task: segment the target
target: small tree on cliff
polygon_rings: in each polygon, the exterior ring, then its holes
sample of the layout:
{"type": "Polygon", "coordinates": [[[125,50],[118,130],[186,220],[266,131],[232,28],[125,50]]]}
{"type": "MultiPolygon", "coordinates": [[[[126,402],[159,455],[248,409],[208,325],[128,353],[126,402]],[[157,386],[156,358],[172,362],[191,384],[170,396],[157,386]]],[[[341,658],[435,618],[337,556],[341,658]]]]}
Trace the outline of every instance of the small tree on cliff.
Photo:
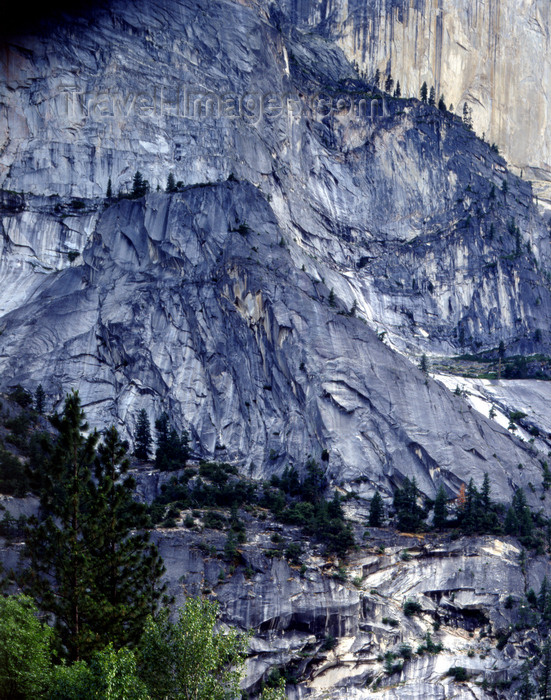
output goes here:
{"type": "Polygon", "coordinates": [[[170,419],[167,413],[164,411],[155,423],[157,442],[157,447],[155,457],[155,464],[157,468],[163,471],[167,471],[184,468],[189,456],[189,435],[185,430],[181,436],[170,423],[170,419]]]}
{"type": "Polygon", "coordinates": [[[174,173],[170,172],[167,178],[166,191],[168,193],[173,193],[177,191],[177,188],[174,173]]]}
{"type": "Polygon", "coordinates": [[[423,83],[420,90],[420,97],[422,101],[422,102],[426,103],[427,101],[427,97],[428,91],[427,84],[428,83],[424,82],[423,83]]]}
{"type": "Polygon", "coordinates": [[[436,529],[443,529],[447,524],[447,496],[445,490],[442,485],[440,485],[436,495],[434,506],[434,511],[433,524],[436,529]]]}
{"type": "Polygon", "coordinates": [[[134,454],[137,458],[145,461],[149,459],[150,447],[152,441],[150,427],[150,423],[146,411],[142,408],[139,413],[136,430],[135,443],[135,449],[134,454]]]}
{"type": "Polygon", "coordinates": [[[39,384],[36,390],[35,395],[35,404],[36,412],[40,415],[44,413],[45,403],[45,393],[41,383],[39,384]]]}
{"type": "Polygon", "coordinates": [[[369,518],[369,525],[372,527],[382,527],[384,518],[384,507],[382,498],[379,492],[380,491],[376,491],[374,496],[371,501],[370,505],[369,518]]]}

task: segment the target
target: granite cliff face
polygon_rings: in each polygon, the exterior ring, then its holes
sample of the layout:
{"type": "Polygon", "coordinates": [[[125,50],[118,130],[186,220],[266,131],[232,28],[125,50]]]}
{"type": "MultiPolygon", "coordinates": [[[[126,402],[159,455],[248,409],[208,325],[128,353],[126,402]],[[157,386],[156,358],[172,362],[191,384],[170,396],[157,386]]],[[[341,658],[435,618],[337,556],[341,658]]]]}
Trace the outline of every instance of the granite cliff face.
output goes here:
{"type": "MultiPolygon", "coordinates": [[[[494,499],[509,502],[514,489],[523,486],[532,507],[548,511],[541,461],[550,451],[547,384],[437,380],[417,368],[420,356],[492,350],[503,340],[508,354],[550,353],[551,282],[549,228],[537,207],[532,186],[509,171],[506,161],[454,116],[412,100],[374,96],[347,58],[369,67],[392,57],[392,71],[407,88],[418,79],[430,79],[428,52],[423,64],[410,65],[433,35],[433,22],[442,32],[434,81],[456,104],[473,87],[446,88],[458,60],[443,22],[464,26],[461,2],[443,14],[422,3],[373,3],[360,12],[351,3],[196,2],[193,0],[105,4],[87,18],[67,18],[40,33],[11,39],[2,48],[4,81],[0,84],[0,390],[19,383],[32,391],[42,382],[51,408],[58,408],[70,388],[78,388],[91,425],[115,424],[131,439],[140,408],[152,419],[167,408],[180,428],[189,430],[195,454],[236,463],[244,475],[265,480],[289,463],[301,470],[309,457],[326,456],[329,484],[349,495],[348,513],[356,521],[360,541],[368,502],[377,486],[388,500],[406,475],[432,498],[441,483],[452,498],[471,477],[480,485],[484,472],[491,476],[494,499]],[[105,198],[109,178],[115,194],[129,192],[135,170],[141,170],[152,191],[137,199],[105,198]],[[509,432],[506,417],[512,409],[528,413],[526,429],[509,432]],[[169,172],[180,182],[177,193],[163,190],[169,172]],[[488,405],[500,408],[495,421],[488,418],[488,405]],[[397,41],[396,22],[404,29],[403,40],[397,41]],[[459,381],[468,394],[452,391],[459,381]]],[[[399,557],[406,545],[392,539],[384,557],[372,541],[350,563],[349,580],[357,574],[357,585],[334,579],[332,566],[312,550],[309,579],[280,561],[269,563],[256,547],[267,534],[256,530],[241,567],[229,582],[216,584],[220,563],[199,555],[192,534],[166,531],[160,541],[175,594],[199,590],[206,580],[222,601],[226,621],[257,628],[247,687],[254,687],[271,666],[317,654],[327,633],[339,638],[337,649],[316,662],[307,682],[290,692],[299,697],[372,697],[364,685],[380,675],[383,686],[405,681],[376,695],[387,698],[447,698],[452,681],[444,673],[452,665],[468,666],[479,681],[512,680],[499,675],[512,663],[481,641],[477,653],[489,662],[472,661],[466,637],[476,629],[495,640],[518,619],[502,609],[504,596],[540,586],[548,562],[535,558],[519,575],[519,545],[511,540],[415,543],[414,562],[399,557]],[[446,655],[421,657],[404,667],[402,677],[383,675],[378,655],[422,638],[437,619],[445,618],[446,655]],[[408,596],[423,596],[424,624],[404,619],[398,634],[381,621],[399,612],[408,596]],[[243,581],[245,564],[255,570],[254,582],[243,581]]],[[[469,4],[464,76],[475,75],[487,49],[476,38],[505,50],[510,36],[518,36],[526,8],[469,4]],[[509,17],[510,35],[499,28],[509,17]]],[[[516,161],[512,147],[525,112],[520,108],[504,127],[497,118],[504,79],[497,52],[489,139],[511,148],[512,161],[545,167],[546,148],[532,130],[516,161]]],[[[517,672],[528,649],[519,639],[506,650],[517,672]]],[[[476,684],[454,687],[457,697],[486,697],[476,684]]],[[[143,477],[141,491],[153,498],[159,477],[143,477]]]]}
{"type": "Polygon", "coordinates": [[[349,0],[305,1],[287,0],[283,3],[294,24],[305,30],[314,29],[335,40],[349,58],[371,76],[378,67],[384,76],[389,69],[400,82],[403,94],[417,96],[423,81],[435,86],[437,97],[443,93],[459,114],[466,100],[472,110],[475,128],[491,142],[497,143],[510,161],[530,179],[535,182],[539,196],[549,202],[550,192],[550,136],[548,128],[550,61],[549,48],[551,21],[549,4],[541,0],[528,0],[524,2],[504,2],[497,0],[440,0],[436,3],[425,0],[349,0]]]}
{"type": "Polygon", "coordinates": [[[85,29],[76,20],[50,30],[46,36],[18,39],[9,46],[4,103],[10,125],[5,142],[6,186],[32,193],[4,195],[1,364],[4,386],[18,382],[32,388],[41,381],[56,404],[70,387],[78,387],[92,419],[102,423],[116,419],[130,435],[138,410],[144,406],[151,417],[168,406],[181,427],[190,428],[196,450],[253,464],[260,476],[328,450],[335,484],[364,476],[387,488],[412,472],[429,495],[442,478],[454,493],[462,482],[491,468],[503,498],[518,480],[535,481],[540,468],[533,454],[501,427],[477,414],[394,352],[450,352],[494,347],[503,339],[510,351],[545,351],[550,341],[549,233],[534,204],[531,187],[508,172],[504,161],[457,119],[414,101],[398,100],[371,105],[364,86],[336,46],[286,27],[280,15],[255,4],[189,3],[114,4],[85,29]],[[218,114],[196,118],[153,113],[138,106],[143,86],[193,85],[195,80],[214,94],[289,93],[294,101],[252,123],[218,114]],[[177,195],[152,194],[138,201],[106,202],[89,196],[104,191],[110,176],[117,191],[138,167],[154,186],[172,171],[185,189],[177,195]],[[84,96],[95,98],[70,126],[56,109],[63,85],[77,81],[84,96]],[[347,109],[334,98],[331,114],[309,96],[344,91],[359,109],[347,109]],[[107,113],[104,100],[118,106],[123,94],[136,100],[127,117],[107,113]],[[526,463],[521,477],[512,468],[526,463]],[[185,36],[166,27],[184,27],[185,36]]]}

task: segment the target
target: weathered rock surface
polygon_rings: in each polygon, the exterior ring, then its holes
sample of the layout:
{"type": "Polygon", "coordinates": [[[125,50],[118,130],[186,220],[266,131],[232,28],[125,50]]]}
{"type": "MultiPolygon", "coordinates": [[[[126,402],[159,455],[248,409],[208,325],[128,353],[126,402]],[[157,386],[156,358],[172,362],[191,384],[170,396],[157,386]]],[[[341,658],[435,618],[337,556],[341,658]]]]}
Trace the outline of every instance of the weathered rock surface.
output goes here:
{"type": "Polygon", "coordinates": [[[423,82],[435,86],[436,98],[443,93],[448,104],[452,102],[458,115],[466,101],[472,110],[475,128],[491,142],[496,142],[510,160],[529,178],[537,182],[537,192],[550,202],[551,143],[548,125],[549,93],[551,62],[549,47],[551,20],[549,4],[538,0],[522,2],[495,0],[441,0],[437,3],[426,0],[371,0],[330,0],[321,3],[313,0],[285,0],[282,4],[294,25],[306,31],[314,30],[336,40],[347,56],[371,77],[378,67],[384,77],[390,69],[395,80],[400,80],[402,94],[417,95],[423,82]]]}
{"type": "MultiPolygon", "coordinates": [[[[317,16],[309,3],[142,1],[110,3],[87,21],[71,19],[40,34],[14,39],[4,48],[0,111],[0,390],[19,382],[32,391],[42,382],[50,409],[59,407],[68,389],[78,388],[91,425],[114,423],[131,439],[140,408],[153,420],[165,408],[179,427],[188,429],[196,453],[237,463],[242,471],[259,479],[327,452],[330,484],[358,496],[347,503],[347,513],[359,523],[376,486],[388,497],[405,476],[415,476],[422,491],[432,497],[441,483],[452,497],[472,477],[478,485],[488,471],[495,500],[510,501],[513,490],[522,485],[532,506],[548,510],[540,462],[549,451],[548,384],[466,382],[469,397],[453,395],[456,379],[428,377],[416,367],[421,352],[444,354],[494,348],[503,340],[509,353],[549,352],[551,319],[550,240],[529,184],[510,173],[504,160],[453,117],[409,99],[376,104],[345,55],[379,66],[389,44],[373,40],[402,21],[407,36],[421,20],[420,47],[438,15],[419,1],[402,16],[399,3],[372,3],[351,22],[343,20],[344,3],[320,3],[317,16]],[[128,189],[138,168],[156,189],[171,171],[182,184],[177,194],[153,193],[134,201],[103,198],[110,177],[115,191],[128,189]],[[253,96],[236,117],[205,105],[206,95],[253,96]],[[506,413],[522,409],[541,433],[531,445],[529,432],[508,432],[506,413]],[[359,112],[335,101],[330,113],[310,98],[322,92],[354,99],[359,112]],[[278,98],[288,93],[293,98],[279,109],[255,111],[263,94],[278,98]],[[189,91],[202,93],[203,111],[190,113],[189,91]],[[486,417],[492,403],[500,410],[496,421],[486,417]],[[386,20],[371,28],[369,11],[386,20]],[[347,31],[358,33],[351,50],[347,31]]],[[[503,600],[539,586],[548,562],[533,557],[521,571],[515,542],[485,539],[453,542],[388,541],[384,555],[371,546],[350,558],[348,582],[332,577],[333,567],[311,551],[304,576],[281,560],[266,559],[269,531],[257,527],[236,571],[220,578],[221,559],[200,554],[198,536],[177,529],[157,535],[175,595],[214,588],[228,622],[257,629],[247,683],[253,688],[272,666],[293,662],[308,681],[290,692],[290,697],[368,698],[376,695],[366,684],[380,678],[379,698],[485,697],[479,685],[457,685],[445,674],[451,666],[466,666],[476,682],[511,680],[531,647],[520,630],[502,650],[495,649],[496,633],[522,621],[520,607],[504,608],[503,600]],[[444,652],[407,661],[400,674],[384,675],[378,656],[405,643],[417,645],[438,620],[444,652]],[[404,617],[401,604],[408,597],[421,601],[421,617],[404,617]],[[319,651],[328,633],[339,640],[334,651],[319,651]],[[383,617],[397,619],[398,627],[383,624],[383,617]],[[411,547],[411,561],[399,556],[411,547]]],[[[513,98],[492,101],[491,138],[537,167],[546,167],[547,148],[533,135],[513,149],[524,107],[504,126],[494,116],[513,98]]],[[[153,472],[138,480],[139,497],[151,501],[165,478],[153,472]]],[[[451,99],[450,72],[443,57],[436,81],[451,99]]],[[[413,50],[390,39],[408,76],[413,50]]],[[[511,36],[518,36],[528,2],[512,20],[511,36]]],[[[486,20],[482,12],[469,39],[474,47],[486,20]]],[[[216,552],[224,546],[222,536],[210,534],[216,552]]],[[[500,92],[504,76],[488,80],[500,92]]],[[[457,62],[453,49],[442,53],[457,62]]]]}
{"type": "Polygon", "coordinates": [[[242,566],[232,569],[215,557],[225,541],[221,536],[199,536],[173,528],[157,538],[167,566],[173,594],[182,602],[185,595],[209,590],[219,600],[225,621],[255,630],[249,659],[247,687],[253,687],[272,666],[290,666],[306,679],[298,686],[289,688],[289,697],[336,698],[457,698],[511,697],[523,662],[532,652],[535,631],[528,631],[531,612],[522,595],[530,588],[538,590],[549,567],[547,557],[532,558],[522,567],[518,564],[522,548],[514,540],[485,537],[452,541],[429,537],[427,541],[374,532],[361,555],[352,555],[346,567],[346,581],[335,577],[336,569],[313,552],[303,558],[307,568],[301,572],[281,559],[267,559],[263,552],[273,547],[269,534],[281,526],[263,526],[241,550],[242,566]],[[439,653],[414,654],[399,673],[389,674],[384,671],[382,657],[391,650],[399,660],[402,644],[416,652],[426,641],[427,631],[433,642],[443,647],[439,653]],[[469,683],[457,685],[447,673],[451,666],[467,668],[469,683]],[[418,601],[422,612],[410,618],[403,613],[404,601],[418,601]],[[324,644],[329,636],[337,640],[333,650],[326,650],[324,644]],[[384,542],[387,537],[384,554],[378,553],[374,542],[384,542]],[[503,632],[510,635],[506,644],[495,645],[503,632]],[[484,678],[491,695],[479,687],[484,678]],[[197,545],[204,551],[210,548],[210,556],[201,555],[197,545]],[[511,591],[513,603],[504,604],[511,591]],[[248,567],[249,579],[244,576],[244,567],[248,567]]]}
{"type": "Polygon", "coordinates": [[[32,388],[41,381],[50,396],[59,402],[71,386],[79,389],[87,412],[98,426],[115,422],[131,434],[138,410],[144,407],[152,419],[167,407],[179,425],[188,428],[197,451],[237,461],[254,476],[265,476],[291,462],[300,468],[309,454],[318,459],[325,448],[330,454],[329,475],[333,483],[356,490],[363,496],[371,495],[374,482],[387,492],[406,475],[415,475],[421,489],[432,496],[441,481],[453,493],[472,477],[480,484],[485,471],[491,472],[497,499],[509,499],[513,487],[541,481],[541,467],[534,450],[431,379],[381,341],[361,318],[347,314],[354,296],[346,271],[325,264],[336,294],[333,307],[329,302],[328,280],[321,282],[322,264],[307,257],[294,239],[281,246],[284,235],[270,204],[258,189],[247,183],[229,182],[193,188],[177,195],[152,195],[135,203],[124,201],[106,210],[83,251],[83,263],[43,276],[25,303],[3,316],[4,331],[0,339],[0,367],[4,385],[17,382],[32,388]]]}

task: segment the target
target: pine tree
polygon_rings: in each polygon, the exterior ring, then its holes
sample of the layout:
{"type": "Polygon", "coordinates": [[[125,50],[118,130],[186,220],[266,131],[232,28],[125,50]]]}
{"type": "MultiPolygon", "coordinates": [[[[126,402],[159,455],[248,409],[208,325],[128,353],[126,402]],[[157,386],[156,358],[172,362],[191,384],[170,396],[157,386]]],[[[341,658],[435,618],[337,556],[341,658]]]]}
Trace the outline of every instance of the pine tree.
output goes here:
{"type": "Polygon", "coordinates": [[[542,664],[542,671],[539,680],[539,696],[540,700],[551,700],[551,641],[548,636],[543,647],[540,659],[542,664]]]}
{"type": "Polygon", "coordinates": [[[465,125],[467,128],[472,129],[472,113],[469,107],[468,106],[467,102],[464,102],[463,111],[463,121],[465,125]]]}
{"type": "Polygon", "coordinates": [[[427,101],[427,97],[428,91],[427,84],[428,83],[424,82],[423,83],[420,90],[420,97],[422,101],[422,102],[426,103],[427,101]]]}
{"type": "Polygon", "coordinates": [[[428,104],[432,106],[434,106],[436,101],[435,96],[435,91],[434,86],[431,86],[428,100],[428,104]]]}
{"type": "Polygon", "coordinates": [[[537,604],[538,610],[543,614],[546,610],[548,606],[550,598],[550,593],[548,580],[546,575],[544,577],[541,584],[539,594],[538,592],[537,604]]]}
{"type": "Polygon", "coordinates": [[[466,497],[461,520],[461,530],[467,534],[472,534],[480,530],[480,496],[472,478],[471,478],[466,491],[466,497]]]}
{"type": "Polygon", "coordinates": [[[488,473],[485,472],[482,486],[480,494],[480,501],[481,507],[483,511],[489,511],[492,505],[490,496],[491,490],[490,482],[488,473]]]}
{"type": "Polygon", "coordinates": [[[380,79],[380,71],[377,67],[374,78],[374,82],[375,88],[379,89],[380,79]]]}
{"type": "Polygon", "coordinates": [[[45,393],[41,383],[39,384],[36,390],[35,395],[35,409],[37,413],[41,415],[44,413],[45,401],[45,393]]]}
{"type": "Polygon", "coordinates": [[[177,191],[176,183],[174,175],[171,171],[167,177],[166,192],[168,193],[172,193],[177,191]]]}
{"type": "Polygon", "coordinates": [[[336,296],[333,288],[331,288],[328,299],[329,304],[331,307],[335,307],[336,305],[336,296]]]}
{"type": "Polygon", "coordinates": [[[389,73],[386,78],[385,83],[385,90],[387,93],[391,93],[394,82],[393,77],[392,79],[391,73],[389,73]]]}
{"type": "Polygon", "coordinates": [[[438,109],[443,112],[445,113],[447,110],[446,104],[444,99],[444,95],[442,94],[439,99],[438,105],[438,109]]]}
{"type": "Polygon", "coordinates": [[[164,568],[156,547],[149,542],[149,533],[144,529],[147,524],[147,514],[144,506],[135,502],[132,497],[135,487],[135,480],[128,475],[129,461],[126,456],[128,444],[121,441],[115,426],[106,431],[103,443],[99,446],[95,463],[95,479],[91,485],[90,515],[83,530],[83,536],[88,546],[88,556],[94,563],[92,574],[92,588],[95,592],[90,624],[97,637],[113,642],[116,647],[137,643],[147,617],[155,612],[157,603],[164,589],[159,584],[164,568]]]}
{"type": "Polygon", "coordinates": [[[518,535],[519,526],[518,519],[516,515],[515,510],[511,507],[509,507],[506,516],[504,524],[504,530],[506,534],[511,535],[518,535]]]}
{"type": "Polygon", "coordinates": [[[440,485],[436,495],[434,506],[434,511],[433,524],[436,529],[443,529],[447,524],[447,496],[445,490],[442,485],[440,485]]]}
{"type": "Polygon", "coordinates": [[[424,373],[428,373],[430,368],[429,366],[429,362],[426,354],[423,353],[419,365],[419,367],[424,373]]]}
{"type": "Polygon", "coordinates": [[[149,185],[148,181],[144,179],[140,171],[136,171],[133,179],[133,183],[131,197],[134,198],[140,198],[144,196],[148,191],[149,185]]]}
{"type": "Polygon", "coordinates": [[[528,537],[532,535],[533,527],[531,512],[527,504],[525,493],[521,487],[515,493],[512,500],[512,505],[518,524],[518,534],[522,537],[528,537]]]}
{"type": "Polygon", "coordinates": [[[521,680],[521,684],[519,689],[518,696],[521,700],[531,700],[534,696],[534,687],[530,679],[530,665],[527,659],[522,666],[521,680]]]}
{"type": "Polygon", "coordinates": [[[40,521],[35,517],[30,518],[26,530],[24,556],[29,562],[29,568],[23,573],[20,583],[35,599],[42,610],[53,614],[62,643],[70,660],[77,660],[90,651],[94,641],[87,623],[90,607],[91,564],[82,536],[82,529],[87,517],[90,501],[91,468],[99,435],[94,431],[86,438],[87,425],[77,391],[66,398],[63,414],[54,416],[51,422],[60,433],[51,457],[45,465],[45,471],[36,477],[40,487],[40,521]]]}
{"type": "Polygon", "coordinates": [[[542,486],[545,491],[549,490],[551,483],[551,472],[547,461],[543,461],[542,465],[543,473],[543,479],[542,486]]]}
{"type": "Polygon", "coordinates": [[[107,432],[104,443],[96,450],[99,437],[96,430],[87,435],[88,428],[77,391],[66,398],[63,414],[54,416],[52,423],[59,433],[56,443],[45,455],[34,476],[40,494],[40,518],[31,518],[26,529],[24,555],[30,566],[20,577],[21,586],[33,596],[42,611],[53,614],[66,657],[71,661],[85,658],[108,642],[111,635],[119,642],[136,641],[145,619],[152,611],[161,592],[159,585],[162,567],[157,551],[149,545],[147,535],[141,532],[131,533],[132,528],[142,528],[145,516],[143,508],[132,501],[133,480],[125,476],[128,466],[125,456],[127,445],[121,442],[114,427],[107,432]]]}
{"type": "Polygon", "coordinates": [[[106,195],[107,199],[112,198],[112,182],[110,177],[109,177],[107,185],[106,195]]]}
{"type": "Polygon", "coordinates": [[[488,473],[485,472],[483,482],[480,494],[480,522],[482,531],[488,533],[497,533],[501,529],[498,517],[491,499],[491,487],[488,473]]]}
{"type": "Polygon", "coordinates": [[[398,529],[404,532],[414,532],[420,529],[423,523],[425,516],[423,509],[418,505],[417,501],[419,493],[414,476],[412,480],[406,477],[402,487],[395,492],[394,497],[394,507],[396,512],[398,529]]]}
{"type": "Polygon", "coordinates": [[[189,456],[189,437],[186,431],[180,436],[170,423],[169,415],[164,411],[159,418],[155,422],[157,445],[155,457],[155,465],[159,470],[166,471],[184,468],[189,456]]]}
{"type": "Polygon", "coordinates": [[[149,459],[150,447],[152,441],[150,427],[150,423],[146,411],[142,408],[138,415],[135,440],[135,449],[134,454],[137,458],[145,461],[149,459]]]}
{"type": "Polygon", "coordinates": [[[371,501],[370,505],[369,518],[369,525],[372,527],[382,527],[384,518],[384,507],[382,498],[379,492],[380,491],[376,491],[374,496],[371,501]]]}
{"type": "Polygon", "coordinates": [[[396,84],[396,87],[394,93],[394,97],[399,98],[401,97],[401,90],[400,81],[398,80],[396,84]]]}

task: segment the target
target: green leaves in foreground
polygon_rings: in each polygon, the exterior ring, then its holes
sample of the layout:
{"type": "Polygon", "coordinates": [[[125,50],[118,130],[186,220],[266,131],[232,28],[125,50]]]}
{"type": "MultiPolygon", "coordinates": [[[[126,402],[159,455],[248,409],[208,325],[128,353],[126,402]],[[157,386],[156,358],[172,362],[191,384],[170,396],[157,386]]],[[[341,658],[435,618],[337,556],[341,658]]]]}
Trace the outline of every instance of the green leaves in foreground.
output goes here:
{"type": "Polygon", "coordinates": [[[140,645],[140,674],[146,681],[152,700],[163,700],[170,697],[179,700],[225,700],[239,696],[239,684],[242,674],[249,634],[238,634],[234,629],[227,632],[215,631],[218,608],[217,604],[206,600],[189,598],[184,608],[179,610],[179,619],[174,623],[170,623],[166,609],[155,619],[150,617],[146,624],[140,645]]]}
{"type": "Polygon", "coordinates": [[[0,698],[14,700],[43,697],[43,693],[50,683],[51,675],[51,645],[53,630],[38,619],[36,606],[29,596],[20,595],[17,596],[0,597],[0,698]]]}
{"type": "MultiPolygon", "coordinates": [[[[55,632],[38,619],[34,602],[26,596],[0,597],[0,700],[233,700],[241,695],[239,685],[242,676],[249,636],[233,630],[217,630],[218,604],[206,600],[189,598],[175,622],[170,622],[166,608],[157,618],[149,617],[139,644],[135,650],[126,646],[116,649],[112,642],[102,649],[93,653],[89,661],[77,660],[70,664],[54,665],[53,643],[55,632]]],[[[262,700],[284,700],[284,687],[264,690],[262,700]]]]}

